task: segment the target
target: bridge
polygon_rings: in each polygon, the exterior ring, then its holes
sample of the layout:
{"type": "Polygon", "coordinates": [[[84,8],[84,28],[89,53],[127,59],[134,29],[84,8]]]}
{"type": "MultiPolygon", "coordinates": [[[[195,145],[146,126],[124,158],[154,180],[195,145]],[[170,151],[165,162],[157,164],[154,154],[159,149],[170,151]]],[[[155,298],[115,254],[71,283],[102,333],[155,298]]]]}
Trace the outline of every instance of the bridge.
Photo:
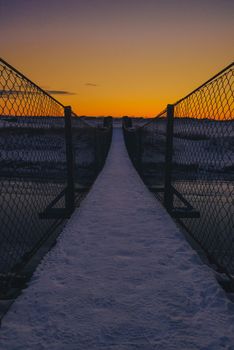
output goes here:
{"type": "MultiPolygon", "coordinates": [[[[94,122],[79,119],[70,108],[60,105],[25,77],[4,62],[2,66],[18,83],[1,93],[1,133],[5,150],[2,154],[1,187],[3,197],[2,222],[8,233],[2,233],[1,277],[2,303],[11,307],[3,319],[0,334],[0,349],[203,349],[232,348],[234,343],[233,328],[233,304],[215,278],[221,278],[230,288],[233,269],[233,250],[227,249],[227,234],[232,226],[231,207],[229,203],[233,190],[227,169],[232,161],[228,142],[233,136],[233,115],[229,113],[233,104],[228,93],[224,93],[223,86],[227,86],[229,90],[233,65],[228,67],[185,98],[170,106],[156,118],[142,124],[133,119],[124,119],[123,126],[117,121],[103,120],[94,122]],[[206,200],[215,201],[203,191],[212,176],[211,186],[218,192],[219,187],[214,187],[214,181],[223,189],[222,198],[223,216],[228,218],[218,238],[202,231],[202,240],[193,229],[194,225],[202,228],[207,211],[196,202],[200,192],[193,197],[190,193],[201,187],[206,200]],[[201,97],[206,91],[210,97],[210,88],[222,95],[217,108],[220,114],[212,112],[212,118],[209,124],[208,111],[197,118],[202,109],[201,97]],[[57,243],[44,257],[28,282],[30,261],[46,246],[49,239],[54,242],[57,236],[57,243]],[[29,114],[15,106],[24,106],[30,94],[35,100],[29,114]],[[217,134],[208,165],[208,156],[203,151],[214,144],[213,136],[217,134]],[[47,110],[35,109],[40,98],[46,99],[41,106],[46,106],[47,110]],[[12,304],[16,294],[26,281],[27,286],[12,304]],[[19,219],[27,209],[31,214],[20,223],[19,219]],[[18,78],[26,91],[15,87],[19,85],[18,78]],[[18,154],[11,148],[14,140],[18,154]],[[206,259],[206,263],[198,256],[197,251],[206,259]],[[200,166],[193,165],[198,158],[200,166]],[[200,109],[195,108],[198,100],[200,109]],[[195,159],[190,163],[192,153],[195,159]],[[31,144],[31,154],[27,151],[31,144]],[[24,161],[27,166],[19,166],[24,161]],[[224,153],[219,147],[225,147],[224,153]]],[[[218,215],[211,205],[210,215],[218,215]]]]}

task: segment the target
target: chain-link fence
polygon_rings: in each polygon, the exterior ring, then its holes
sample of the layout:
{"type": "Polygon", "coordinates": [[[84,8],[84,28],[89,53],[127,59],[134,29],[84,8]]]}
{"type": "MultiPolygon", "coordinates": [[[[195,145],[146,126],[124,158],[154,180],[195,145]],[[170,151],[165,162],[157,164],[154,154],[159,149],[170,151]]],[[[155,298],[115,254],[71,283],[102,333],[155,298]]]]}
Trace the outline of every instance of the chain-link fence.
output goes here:
{"type": "Polygon", "coordinates": [[[65,218],[69,217],[73,210],[80,202],[90,187],[104,163],[111,139],[111,121],[99,134],[99,129],[86,123],[72,112],[70,107],[65,107],[59,102],[3,60],[0,60],[0,197],[1,204],[0,217],[1,226],[0,233],[0,283],[1,291],[6,288],[28,259],[48,236],[56,230],[60,231],[65,218]]]}
{"type": "Polygon", "coordinates": [[[233,101],[234,65],[233,63],[188,95],[173,105],[169,105],[166,111],[139,129],[125,131],[126,144],[133,162],[145,182],[150,188],[164,203],[171,215],[179,219],[182,224],[198,243],[203,247],[210,259],[230,275],[234,275],[234,187],[233,183],[234,177],[234,130],[233,101]],[[130,133],[138,135],[138,148],[129,146],[133,137],[130,133]]]}
{"type": "Polygon", "coordinates": [[[152,188],[156,188],[158,190],[164,186],[165,174],[165,162],[166,144],[167,112],[166,110],[162,112],[155,118],[147,122],[141,127],[132,125],[131,119],[126,117],[123,120],[123,130],[125,138],[125,141],[129,155],[135,167],[146,184],[152,188]]]}
{"type": "Polygon", "coordinates": [[[73,166],[74,174],[74,180],[76,192],[81,194],[85,189],[90,187],[101,170],[104,164],[111,143],[112,135],[112,117],[107,117],[96,123],[88,123],[83,119],[73,116],[71,121],[72,125],[73,150],[74,154],[74,162],[73,166]]]}
{"type": "MultiPolygon", "coordinates": [[[[172,184],[175,189],[182,194],[191,205],[200,213],[200,219],[184,219],[183,222],[195,238],[219,265],[225,267],[227,271],[234,274],[234,174],[234,125],[233,104],[234,65],[233,64],[217,76],[191,94],[174,105],[173,160],[172,184]]],[[[176,197],[174,197],[174,206],[178,205],[176,197]]]]}

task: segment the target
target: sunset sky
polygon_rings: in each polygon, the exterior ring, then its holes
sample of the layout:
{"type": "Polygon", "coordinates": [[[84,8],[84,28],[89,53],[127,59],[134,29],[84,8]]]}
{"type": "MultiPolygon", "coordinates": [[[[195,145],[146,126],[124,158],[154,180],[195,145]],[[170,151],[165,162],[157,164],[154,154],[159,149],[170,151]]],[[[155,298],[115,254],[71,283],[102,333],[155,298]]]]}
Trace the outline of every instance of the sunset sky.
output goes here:
{"type": "Polygon", "coordinates": [[[172,103],[202,83],[227,65],[233,60],[234,0],[85,0],[0,0],[1,56],[44,89],[58,92],[53,96],[67,105],[71,105],[78,115],[154,116],[164,108],[167,103],[172,103]]]}

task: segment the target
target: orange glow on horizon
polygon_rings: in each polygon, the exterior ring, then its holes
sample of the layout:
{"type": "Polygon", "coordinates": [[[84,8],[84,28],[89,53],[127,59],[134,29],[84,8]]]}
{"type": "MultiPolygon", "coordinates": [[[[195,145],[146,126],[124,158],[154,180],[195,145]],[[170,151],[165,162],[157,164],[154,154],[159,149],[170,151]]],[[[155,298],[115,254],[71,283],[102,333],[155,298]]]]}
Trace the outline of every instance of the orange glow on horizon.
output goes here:
{"type": "Polygon", "coordinates": [[[175,0],[161,1],[120,0],[114,3],[107,0],[99,0],[99,7],[92,6],[93,1],[79,1],[51,0],[50,2],[22,1],[13,0],[2,5],[3,16],[1,25],[2,41],[1,47],[3,58],[45,90],[54,90],[58,93],[51,95],[66,105],[71,105],[76,115],[120,117],[124,115],[133,116],[153,117],[165,109],[166,105],[176,101],[204,82],[231,62],[233,57],[232,36],[234,25],[233,18],[234,3],[217,0],[175,0]]]}

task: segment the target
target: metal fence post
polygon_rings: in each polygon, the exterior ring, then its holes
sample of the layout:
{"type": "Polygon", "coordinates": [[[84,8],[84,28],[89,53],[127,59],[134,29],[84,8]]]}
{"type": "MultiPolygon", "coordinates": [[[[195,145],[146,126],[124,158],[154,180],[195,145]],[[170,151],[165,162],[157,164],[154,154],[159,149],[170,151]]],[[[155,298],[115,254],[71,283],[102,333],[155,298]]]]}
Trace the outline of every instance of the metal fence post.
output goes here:
{"type": "Polygon", "coordinates": [[[173,143],[173,133],[174,111],[174,105],[167,105],[167,116],[166,137],[166,145],[165,166],[165,180],[164,187],[165,185],[164,194],[164,204],[166,208],[169,212],[171,212],[173,208],[173,190],[171,180],[172,182],[172,165],[173,143]]]}
{"type": "Polygon", "coordinates": [[[94,144],[95,160],[95,166],[96,174],[97,176],[100,170],[100,149],[99,145],[100,147],[99,140],[99,132],[100,132],[98,127],[96,127],[94,131],[94,144]]]}
{"type": "Polygon", "coordinates": [[[137,132],[138,140],[138,156],[137,154],[138,162],[138,171],[141,177],[142,175],[142,128],[140,128],[142,127],[138,128],[137,132]]]}
{"type": "Polygon", "coordinates": [[[72,115],[71,108],[72,107],[68,106],[64,108],[65,120],[65,128],[66,150],[66,154],[67,176],[67,185],[65,199],[65,204],[66,210],[69,214],[73,212],[75,207],[75,196],[74,175],[74,158],[73,151],[72,132],[72,128],[71,121],[72,115]]]}

